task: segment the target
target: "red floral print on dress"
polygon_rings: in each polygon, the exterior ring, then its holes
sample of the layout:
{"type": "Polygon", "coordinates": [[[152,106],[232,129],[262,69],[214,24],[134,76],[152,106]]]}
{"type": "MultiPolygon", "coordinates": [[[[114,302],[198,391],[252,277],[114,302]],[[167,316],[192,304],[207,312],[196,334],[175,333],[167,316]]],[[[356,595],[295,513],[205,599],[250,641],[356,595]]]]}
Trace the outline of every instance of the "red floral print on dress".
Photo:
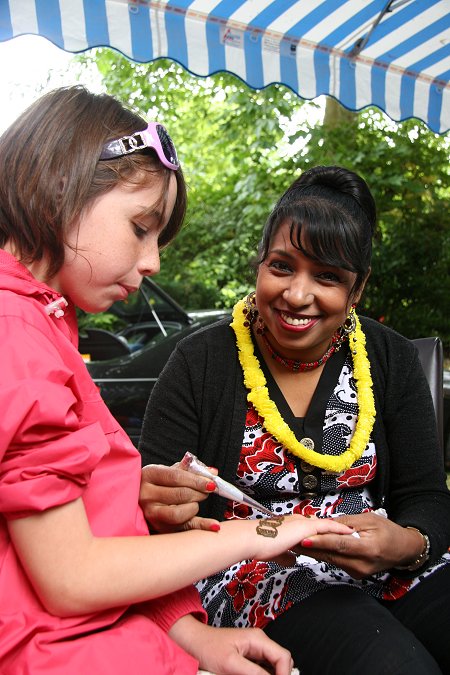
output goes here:
{"type": "Polygon", "coordinates": [[[233,599],[233,603],[234,609],[238,612],[241,610],[246,600],[255,597],[257,590],[256,586],[259,582],[263,581],[264,577],[268,570],[268,564],[257,561],[253,561],[242,566],[237,573],[234,579],[225,586],[225,589],[233,599]]]}
{"type": "Polygon", "coordinates": [[[228,500],[227,505],[224,516],[226,520],[233,519],[246,519],[250,517],[253,513],[253,509],[245,504],[240,504],[228,500]]]}
{"type": "Polygon", "coordinates": [[[402,579],[395,577],[391,577],[388,583],[383,590],[383,600],[395,600],[403,596],[409,589],[413,581],[412,579],[402,579]]]}
{"type": "Polygon", "coordinates": [[[288,586],[284,585],[278,597],[274,600],[273,607],[274,613],[278,613],[282,611],[286,611],[288,609],[293,605],[292,601],[286,599],[288,592],[288,586]]]}
{"type": "Polygon", "coordinates": [[[275,465],[272,469],[272,471],[282,470],[284,459],[281,452],[281,445],[267,432],[255,439],[253,446],[249,448],[242,448],[239,467],[238,471],[238,475],[242,475],[252,473],[261,473],[263,470],[262,464],[270,463],[275,465]]]}
{"type": "Polygon", "coordinates": [[[269,614],[270,607],[270,603],[264,604],[260,604],[256,601],[252,606],[249,613],[249,625],[253,627],[264,628],[271,619],[273,618],[271,614],[269,614]]]}
{"type": "Polygon", "coordinates": [[[246,420],[245,425],[248,429],[257,425],[259,421],[262,427],[262,421],[257,412],[252,404],[249,404],[247,410],[246,420]]]}
{"type": "Polygon", "coordinates": [[[298,514],[305,516],[319,516],[321,512],[321,506],[316,507],[312,506],[310,500],[303,500],[293,508],[293,513],[298,514]]]}
{"type": "Polygon", "coordinates": [[[337,480],[339,487],[353,487],[364,484],[371,480],[375,477],[377,463],[376,460],[376,456],[373,456],[373,461],[370,463],[366,462],[358,466],[352,467],[347,470],[341,475],[337,477],[337,480]]]}
{"type": "Polygon", "coordinates": [[[292,471],[295,466],[293,461],[287,455],[282,446],[267,432],[255,439],[253,447],[246,448],[242,448],[238,470],[238,476],[242,477],[243,475],[248,474],[260,473],[267,470],[263,465],[271,464],[270,470],[273,475],[283,471],[292,471]]]}

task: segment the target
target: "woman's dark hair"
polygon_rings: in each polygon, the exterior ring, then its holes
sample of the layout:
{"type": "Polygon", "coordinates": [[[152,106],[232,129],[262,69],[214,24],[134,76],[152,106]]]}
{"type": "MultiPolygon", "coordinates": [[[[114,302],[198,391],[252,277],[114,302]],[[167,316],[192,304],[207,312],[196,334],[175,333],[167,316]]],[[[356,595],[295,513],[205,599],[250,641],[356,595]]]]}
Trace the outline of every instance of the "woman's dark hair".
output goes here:
{"type": "Polygon", "coordinates": [[[353,171],[337,166],[318,166],[308,170],[295,180],[278,201],[265,225],[258,251],[257,264],[261,264],[268,256],[271,243],[279,228],[285,222],[290,222],[290,238],[292,245],[309,258],[328,265],[349,270],[356,273],[356,280],[351,292],[356,293],[361,287],[369,271],[371,262],[372,240],[376,225],[376,206],[371,193],[365,181],[353,171]]]}
{"type": "Polygon", "coordinates": [[[175,173],[178,188],[175,205],[169,221],[160,236],[160,246],[165,246],[175,237],[181,227],[186,212],[186,186],[181,169],[173,172],[162,165],[153,149],[146,149],[118,158],[99,161],[102,146],[107,142],[146,128],[147,122],[109,95],[91,93],[82,86],[60,88],[45,95],[30,106],[9,128],[0,138],[0,248],[9,242],[14,252],[25,264],[48,258],[48,279],[57,273],[64,261],[64,245],[68,230],[95,199],[122,183],[144,184],[152,173],[161,184],[161,212],[163,213],[171,173],[175,173]]]}

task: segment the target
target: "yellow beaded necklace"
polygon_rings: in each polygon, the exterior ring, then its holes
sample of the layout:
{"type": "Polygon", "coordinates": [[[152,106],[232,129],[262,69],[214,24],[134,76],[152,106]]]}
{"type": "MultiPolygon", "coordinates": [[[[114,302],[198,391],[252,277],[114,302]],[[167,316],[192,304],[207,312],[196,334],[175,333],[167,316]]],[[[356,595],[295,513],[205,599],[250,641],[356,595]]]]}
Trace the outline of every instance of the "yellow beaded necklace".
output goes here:
{"type": "Polygon", "coordinates": [[[246,306],[244,300],[240,300],[234,307],[231,326],[235,332],[240,364],[243,371],[245,387],[249,390],[247,398],[264,419],[264,426],[288,451],[312,465],[333,472],[339,473],[349,468],[355,461],[361,457],[370,438],[376,414],[373,393],[373,385],[370,372],[370,366],[365,345],[365,336],[361,328],[359,319],[355,313],[356,328],[352,336],[351,350],[353,362],[353,374],[356,384],[359,413],[356,425],[350,445],[347,450],[338,456],[324,455],[306,447],[299,442],[280,414],[275,404],[270,398],[266,380],[254,351],[249,326],[245,326],[246,316],[244,312],[246,306]]]}

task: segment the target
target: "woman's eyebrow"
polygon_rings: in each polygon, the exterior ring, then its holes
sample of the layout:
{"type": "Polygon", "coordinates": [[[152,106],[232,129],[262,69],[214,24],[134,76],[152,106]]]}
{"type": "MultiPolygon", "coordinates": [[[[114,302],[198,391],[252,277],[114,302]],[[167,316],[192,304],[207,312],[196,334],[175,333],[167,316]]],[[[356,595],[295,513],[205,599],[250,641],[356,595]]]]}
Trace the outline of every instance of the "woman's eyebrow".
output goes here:
{"type": "Polygon", "coordinates": [[[288,258],[293,258],[294,256],[294,254],[286,251],[285,249],[270,249],[269,252],[269,254],[274,254],[288,258]]]}

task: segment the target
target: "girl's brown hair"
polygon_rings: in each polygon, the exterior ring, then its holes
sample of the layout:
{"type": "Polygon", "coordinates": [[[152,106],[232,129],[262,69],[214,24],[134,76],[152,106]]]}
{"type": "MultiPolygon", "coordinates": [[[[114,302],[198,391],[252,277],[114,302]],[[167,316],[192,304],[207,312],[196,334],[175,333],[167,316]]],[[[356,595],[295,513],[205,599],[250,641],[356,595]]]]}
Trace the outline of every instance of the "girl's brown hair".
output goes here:
{"type": "MultiPolygon", "coordinates": [[[[64,262],[66,232],[79,218],[83,210],[90,206],[94,200],[120,183],[129,182],[139,184],[144,183],[150,173],[162,181],[161,203],[164,207],[171,171],[162,165],[154,151],[147,149],[109,160],[99,160],[101,149],[106,142],[145,129],[148,123],[109,95],[92,93],[80,85],[55,90],[45,95],[30,106],[9,128],[0,138],[0,248],[8,242],[15,254],[26,264],[45,258],[48,262],[48,278],[56,274],[64,262]]],[[[186,186],[182,172],[180,168],[175,173],[177,184],[177,199],[170,219],[160,236],[160,245],[165,246],[175,237],[182,225],[186,209],[186,186]]]]}

